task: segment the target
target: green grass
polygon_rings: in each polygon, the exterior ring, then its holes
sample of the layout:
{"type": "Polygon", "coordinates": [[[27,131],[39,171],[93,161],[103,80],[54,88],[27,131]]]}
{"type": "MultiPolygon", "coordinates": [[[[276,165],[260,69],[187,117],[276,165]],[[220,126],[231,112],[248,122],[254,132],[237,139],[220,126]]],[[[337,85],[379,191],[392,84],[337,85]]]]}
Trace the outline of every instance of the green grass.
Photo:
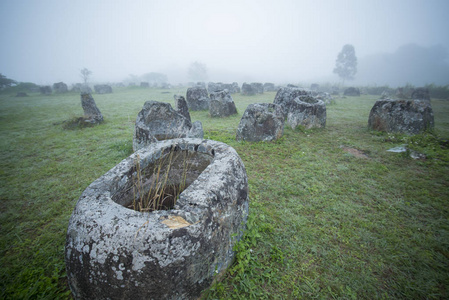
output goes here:
{"type": "MultiPolygon", "coordinates": [[[[327,127],[321,130],[292,130],[286,126],[283,138],[275,142],[265,143],[235,142],[235,132],[240,118],[249,103],[273,101],[275,92],[256,96],[233,95],[239,114],[229,118],[211,119],[206,112],[191,112],[192,120],[201,120],[207,138],[225,142],[235,148],[245,163],[250,184],[250,215],[247,233],[237,248],[237,259],[226,275],[203,295],[209,299],[230,299],[355,298],[359,299],[388,298],[432,298],[436,299],[449,298],[449,150],[441,148],[440,139],[449,139],[449,101],[432,100],[436,126],[435,133],[411,138],[367,131],[368,114],[376,98],[371,96],[337,99],[337,104],[327,107],[327,127]],[[412,160],[408,155],[386,152],[390,148],[402,144],[413,140],[416,149],[428,155],[428,160],[412,160]],[[369,158],[359,158],[343,150],[342,146],[362,150],[369,158]]],[[[167,95],[162,89],[115,89],[114,94],[93,95],[106,121],[101,125],[84,129],[64,130],[62,122],[83,115],[79,95],[73,94],[17,98],[12,95],[0,95],[0,299],[70,298],[66,280],[63,252],[68,221],[79,196],[88,185],[118,163],[132,152],[133,123],[145,100],[155,100],[173,103],[173,93],[185,95],[185,89],[172,89],[167,95]]]]}

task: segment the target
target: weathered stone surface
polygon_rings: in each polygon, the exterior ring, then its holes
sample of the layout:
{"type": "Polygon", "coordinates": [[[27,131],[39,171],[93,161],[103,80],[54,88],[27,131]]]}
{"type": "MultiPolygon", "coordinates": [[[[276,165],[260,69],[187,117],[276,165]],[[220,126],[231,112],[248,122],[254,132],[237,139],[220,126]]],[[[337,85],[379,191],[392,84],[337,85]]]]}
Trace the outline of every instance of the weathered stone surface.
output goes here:
{"type": "Polygon", "coordinates": [[[165,103],[153,101],[147,101],[144,105],[142,110],[138,114],[136,121],[133,139],[133,149],[136,151],[152,143],[163,140],[188,137],[186,138],[202,138],[203,134],[202,125],[199,133],[198,126],[192,130],[192,122],[181,114],[173,109],[169,103],[165,103]]]}
{"type": "Polygon", "coordinates": [[[262,83],[253,82],[252,84],[251,82],[251,85],[254,91],[258,94],[263,94],[264,90],[263,85],[262,83]]]}
{"type": "Polygon", "coordinates": [[[325,92],[312,92],[312,94],[316,99],[321,100],[327,105],[334,103],[335,103],[335,99],[329,93],[325,92]]]}
{"type": "Polygon", "coordinates": [[[411,94],[411,98],[414,99],[422,100],[426,100],[430,101],[430,93],[428,88],[420,87],[415,89],[414,89],[412,93],[411,94]]]}
{"type": "Polygon", "coordinates": [[[94,100],[90,93],[81,93],[81,101],[82,107],[84,111],[84,121],[89,123],[98,124],[102,122],[103,122],[103,117],[94,100]]]}
{"type": "Polygon", "coordinates": [[[78,83],[73,85],[71,90],[72,92],[85,93],[92,93],[92,89],[90,87],[80,83],[78,83]]]}
{"type": "Polygon", "coordinates": [[[105,85],[96,85],[95,84],[94,89],[97,94],[103,94],[112,93],[112,87],[104,84],[105,85]]]}
{"type": "Polygon", "coordinates": [[[324,128],[326,123],[326,106],[323,101],[310,96],[303,95],[298,97],[294,99],[290,106],[287,117],[287,122],[289,126],[293,129],[300,125],[305,127],[306,129],[315,128],[324,128]]]}
{"type": "Polygon", "coordinates": [[[256,92],[252,86],[251,84],[244,83],[242,84],[241,93],[242,95],[251,96],[256,94],[256,92]]]}
{"type": "Polygon", "coordinates": [[[222,84],[223,85],[221,82],[213,83],[215,82],[208,82],[207,91],[208,89],[209,94],[214,92],[217,91],[223,90],[222,84]]]}
{"type": "Polygon", "coordinates": [[[368,127],[374,130],[390,132],[398,132],[410,134],[417,134],[434,127],[434,117],[432,108],[429,101],[425,100],[377,100],[370,112],[368,123],[368,127]]]}
{"type": "Polygon", "coordinates": [[[349,88],[345,89],[344,94],[346,96],[360,96],[360,90],[358,88],[352,87],[347,87],[349,88]]]}
{"type": "Polygon", "coordinates": [[[186,99],[189,110],[192,111],[207,110],[209,109],[209,105],[210,99],[209,100],[207,89],[199,86],[195,86],[197,87],[192,87],[187,89],[186,95],[186,99]]]}
{"type": "Polygon", "coordinates": [[[149,88],[150,86],[149,82],[141,82],[140,85],[140,87],[145,88],[149,88]]]}
{"type": "Polygon", "coordinates": [[[190,121],[191,121],[191,117],[188,108],[187,103],[184,97],[183,96],[175,95],[174,94],[175,106],[175,110],[182,115],[187,119],[190,121]]]}
{"type": "Polygon", "coordinates": [[[233,89],[232,87],[233,92],[231,93],[240,93],[241,91],[239,84],[237,82],[233,82],[232,85],[233,89]]]}
{"type": "Polygon", "coordinates": [[[226,88],[225,90],[217,91],[210,94],[210,98],[209,111],[211,117],[226,117],[237,113],[237,110],[234,101],[226,88]]]}
{"type": "Polygon", "coordinates": [[[40,93],[44,95],[48,95],[52,94],[52,90],[51,86],[41,86],[40,88],[39,86],[40,93]]]}
{"type": "Polygon", "coordinates": [[[285,120],[282,107],[280,105],[269,103],[258,103],[256,104],[250,104],[245,111],[242,117],[237,130],[236,139],[239,141],[270,141],[278,139],[283,136],[284,120],[285,120]]]}
{"type": "Polygon", "coordinates": [[[68,88],[66,84],[62,82],[57,82],[59,83],[54,83],[53,86],[53,90],[57,93],[66,93],[68,92],[68,88]]]}
{"type": "MultiPolygon", "coordinates": [[[[214,276],[222,274],[231,263],[234,256],[233,247],[243,234],[248,213],[248,183],[244,164],[234,149],[227,145],[219,142],[197,139],[179,139],[159,142],[137,152],[121,162],[87,187],[79,199],[70,219],[66,236],[65,255],[68,282],[75,299],[197,299],[202,291],[212,283],[214,276]],[[139,161],[141,170],[152,170],[164,154],[171,151],[186,152],[192,165],[209,164],[198,176],[180,195],[173,209],[148,212],[141,212],[126,208],[128,204],[133,202],[133,187],[136,181],[136,161],[139,161]]],[[[189,170],[188,177],[192,175],[189,170]]]]}
{"type": "Polygon", "coordinates": [[[263,87],[264,92],[268,92],[277,91],[277,87],[273,84],[275,83],[265,83],[264,82],[263,87]]]}
{"type": "Polygon", "coordinates": [[[298,96],[309,95],[310,93],[304,89],[299,88],[295,87],[283,87],[278,90],[275,97],[274,102],[274,103],[280,105],[282,108],[284,112],[285,118],[287,115],[289,110],[292,103],[294,99],[298,97],[298,96]]]}

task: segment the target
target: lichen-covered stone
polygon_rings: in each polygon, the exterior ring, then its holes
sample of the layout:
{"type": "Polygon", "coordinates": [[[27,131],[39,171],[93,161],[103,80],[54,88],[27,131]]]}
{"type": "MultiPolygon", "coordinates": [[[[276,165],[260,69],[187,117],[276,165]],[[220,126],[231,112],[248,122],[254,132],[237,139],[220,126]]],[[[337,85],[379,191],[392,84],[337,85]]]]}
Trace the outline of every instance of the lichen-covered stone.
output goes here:
{"type": "Polygon", "coordinates": [[[256,94],[256,92],[252,86],[252,85],[247,83],[243,83],[242,85],[241,92],[242,95],[251,96],[256,94]]]}
{"type": "Polygon", "coordinates": [[[281,106],[284,112],[284,116],[286,117],[290,109],[291,103],[292,105],[293,100],[299,96],[308,95],[310,95],[310,92],[304,89],[296,87],[283,87],[278,90],[278,91],[273,102],[275,104],[277,104],[281,106]]]}
{"type": "Polygon", "coordinates": [[[84,113],[84,119],[83,117],[84,122],[86,122],[94,124],[98,124],[103,122],[103,117],[94,100],[91,94],[89,93],[81,93],[80,98],[81,96],[81,102],[84,113]]]}
{"type": "Polygon", "coordinates": [[[172,108],[172,107],[169,103],[165,103],[153,101],[146,101],[142,109],[138,114],[136,121],[133,139],[133,149],[136,151],[152,143],[162,140],[188,137],[189,138],[203,138],[203,133],[201,123],[197,124],[192,131],[192,122],[180,113],[172,108]]]}
{"type": "Polygon", "coordinates": [[[274,83],[268,83],[268,82],[263,84],[263,88],[264,92],[268,92],[277,91],[278,88],[276,87],[274,83]]]}
{"type": "Polygon", "coordinates": [[[208,82],[207,87],[207,91],[208,89],[209,94],[213,93],[217,91],[223,90],[223,84],[220,82],[215,83],[213,82],[208,82]]]}
{"type": "Polygon", "coordinates": [[[108,85],[104,84],[100,85],[96,85],[95,84],[94,89],[97,94],[103,94],[112,93],[112,87],[108,85]]]}
{"type": "Polygon", "coordinates": [[[294,130],[297,126],[303,126],[307,129],[314,128],[324,128],[326,123],[326,106],[323,101],[313,97],[309,96],[299,96],[293,100],[290,106],[290,110],[288,111],[287,120],[288,125],[294,130]]]}
{"type": "Polygon", "coordinates": [[[237,130],[236,140],[241,141],[270,141],[278,139],[283,136],[284,120],[285,120],[282,107],[280,105],[269,103],[257,103],[255,104],[250,104],[245,111],[242,117],[237,130]]]}
{"type": "Polygon", "coordinates": [[[252,85],[251,86],[253,90],[254,90],[256,94],[263,94],[264,90],[263,85],[262,83],[254,82],[250,84],[252,85]]]}
{"type": "Polygon", "coordinates": [[[222,91],[217,91],[210,94],[210,98],[209,111],[211,117],[226,117],[238,113],[234,102],[231,96],[227,90],[220,90],[222,91]]]}
{"type": "Polygon", "coordinates": [[[57,82],[59,83],[54,83],[53,86],[53,90],[57,93],[66,93],[68,92],[68,88],[66,84],[62,82],[57,82]]]}
{"type": "Polygon", "coordinates": [[[44,95],[48,95],[52,94],[52,90],[51,86],[40,86],[39,89],[40,93],[44,95]]]}
{"type": "Polygon", "coordinates": [[[360,96],[361,94],[359,89],[354,87],[349,87],[345,89],[344,94],[346,96],[360,96]]]}
{"type": "Polygon", "coordinates": [[[208,110],[209,109],[209,105],[210,99],[209,100],[207,89],[203,87],[199,86],[195,86],[195,87],[188,88],[186,94],[186,99],[189,110],[192,111],[208,110]]]}
{"type": "Polygon", "coordinates": [[[423,100],[427,100],[430,101],[430,92],[428,88],[420,87],[417,88],[412,91],[411,95],[411,99],[423,100]]]}
{"type": "Polygon", "coordinates": [[[368,123],[368,127],[373,130],[389,132],[397,132],[411,134],[417,134],[430,129],[434,127],[434,116],[430,101],[424,100],[393,100],[388,99],[384,100],[377,100],[370,112],[368,123]]]}
{"type": "Polygon", "coordinates": [[[68,282],[75,299],[197,299],[202,291],[211,284],[215,275],[222,274],[231,263],[234,255],[233,247],[243,233],[248,212],[248,185],[246,172],[242,161],[234,149],[223,143],[198,139],[180,139],[158,142],[136,152],[89,185],[78,200],[69,222],[66,239],[65,254],[68,282]],[[167,149],[178,151],[186,151],[200,157],[208,166],[180,195],[176,204],[172,210],[158,210],[151,212],[140,212],[124,207],[126,201],[132,201],[132,190],[136,174],[136,160],[142,169],[146,168],[162,157],[167,149]]]}
{"type": "Polygon", "coordinates": [[[175,110],[186,118],[190,121],[191,121],[191,117],[188,108],[187,103],[184,97],[183,96],[175,95],[174,94],[175,106],[175,110]]]}

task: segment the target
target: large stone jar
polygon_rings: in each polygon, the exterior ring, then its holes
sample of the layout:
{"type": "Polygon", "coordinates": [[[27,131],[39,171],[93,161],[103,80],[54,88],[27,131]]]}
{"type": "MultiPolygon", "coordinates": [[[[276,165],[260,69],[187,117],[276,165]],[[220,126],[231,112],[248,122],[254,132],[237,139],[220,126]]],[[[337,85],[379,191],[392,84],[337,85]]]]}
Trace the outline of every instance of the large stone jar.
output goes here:
{"type": "Polygon", "coordinates": [[[224,143],[208,140],[186,138],[160,141],[136,152],[96,180],[82,193],[70,219],[66,238],[65,257],[69,284],[75,299],[194,299],[212,283],[214,276],[222,274],[231,263],[234,255],[233,247],[243,233],[248,212],[248,187],[246,171],[242,161],[234,149],[224,143]],[[173,192],[166,192],[164,206],[136,211],[137,203],[151,188],[160,174],[167,186],[175,186],[180,193],[177,202],[173,192]]]}
{"type": "Polygon", "coordinates": [[[370,111],[368,122],[369,129],[388,132],[397,132],[414,135],[434,128],[434,116],[430,101],[426,100],[398,100],[385,99],[381,100],[377,100],[370,111]]]}

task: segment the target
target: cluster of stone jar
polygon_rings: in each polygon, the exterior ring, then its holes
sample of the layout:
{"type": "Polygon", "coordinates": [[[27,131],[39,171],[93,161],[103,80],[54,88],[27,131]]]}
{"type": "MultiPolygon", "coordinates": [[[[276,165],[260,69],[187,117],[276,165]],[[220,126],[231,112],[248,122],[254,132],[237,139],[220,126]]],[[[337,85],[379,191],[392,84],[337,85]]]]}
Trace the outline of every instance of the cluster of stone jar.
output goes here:
{"type": "MultiPolygon", "coordinates": [[[[189,111],[208,109],[212,117],[221,117],[238,113],[232,98],[227,90],[215,91],[208,96],[200,87],[188,89],[186,97],[175,96],[175,109],[168,103],[148,101],[137,116],[133,140],[134,153],[88,186],[79,199],[69,222],[65,251],[68,281],[75,299],[196,299],[231,263],[234,256],[233,247],[243,234],[248,213],[248,184],[246,171],[243,162],[233,148],[223,143],[204,139],[201,121],[192,122],[189,111]],[[157,192],[170,199],[168,206],[137,210],[135,204],[137,200],[144,199],[151,189],[160,187],[161,183],[158,179],[160,174],[166,186],[173,187],[169,192],[157,192]]],[[[250,104],[243,114],[237,130],[236,140],[255,141],[269,141],[282,137],[285,119],[290,127],[326,127],[326,105],[303,89],[291,87],[278,89],[273,103],[250,104]]],[[[372,129],[415,133],[433,127],[433,113],[428,100],[387,100],[378,100],[370,112],[369,124],[372,129]]],[[[103,120],[90,94],[82,94],[82,100],[87,120],[103,120]]]]}

